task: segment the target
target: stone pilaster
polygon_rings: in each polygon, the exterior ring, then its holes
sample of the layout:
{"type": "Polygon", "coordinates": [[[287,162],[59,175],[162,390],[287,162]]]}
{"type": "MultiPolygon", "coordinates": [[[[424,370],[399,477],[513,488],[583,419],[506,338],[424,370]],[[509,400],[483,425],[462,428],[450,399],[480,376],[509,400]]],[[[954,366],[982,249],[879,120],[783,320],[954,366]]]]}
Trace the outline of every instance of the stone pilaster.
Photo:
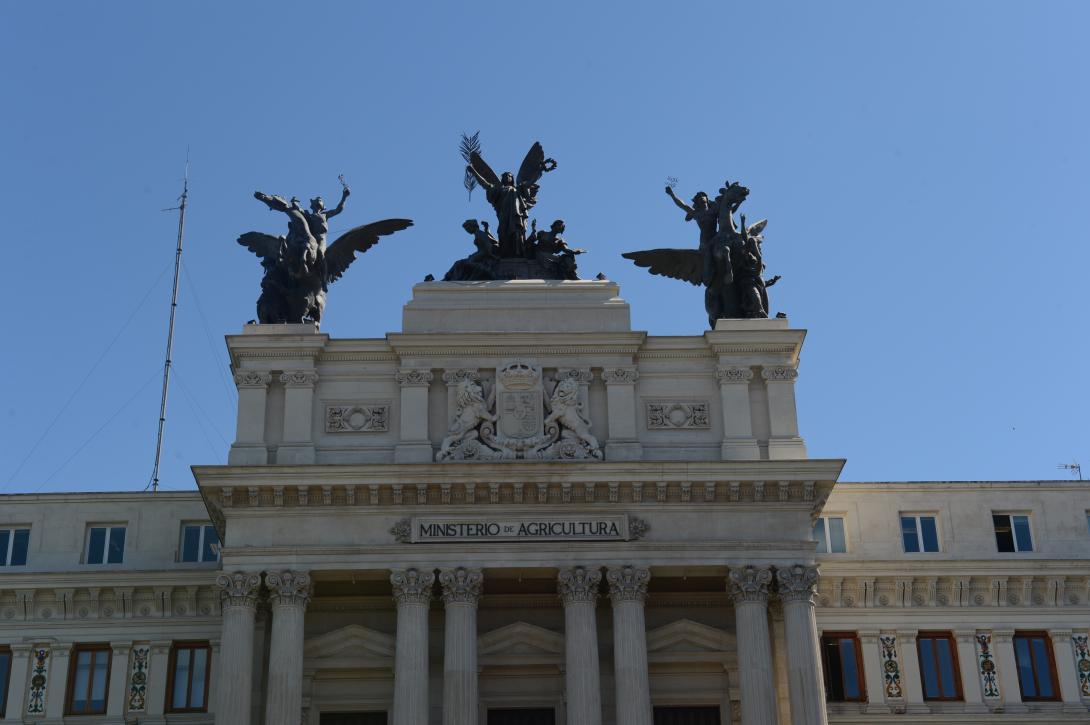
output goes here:
{"type": "Polygon", "coordinates": [[[428,401],[429,389],[434,377],[431,371],[425,368],[401,368],[395,376],[400,388],[400,439],[395,449],[395,461],[399,463],[411,463],[432,462],[433,452],[429,437],[428,424],[428,401]]]}
{"type": "Polygon", "coordinates": [[[769,459],[806,459],[805,445],[799,434],[797,423],[797,413],[794,387],[798,374],[795,368],[788,366],[763,366],[761,372],[766,387],[770,428],[770,436],[768,446],[769,459]]]}
{"type": "Polygon", "coordinates": [[[235,373],[234,378],[238,391],[238,413],[236,429],[236,439],[231,448],[228,461],[230,465],[263,465],[269,462],[265,439],[266,410],[267,388],[273,377],[266,371],[243,370],[235,373]]]}
{"type": "Polygon", "coordinates": [[[859,631],[858,635],[860,643],[867,696],[867,704],[863,712],[870,714],[885,714],[890,712],[890,707],[886,704],[882,662],[880,655],[879,631],[859,631]]]}
{"type": "Polygon", "coordinates": [[[716,371],[720,389],[723,427],[723,438],[721,446],[721,459],[726,460],[760,459],[760,453],[757,442],[753,435],[749,387],[754,372],[747,366],[719,366],[716,371]]]}
{"type": "Polygon", "coordinates": [[[169,659],[172,643],[169,639],[150,642],[149,663],[149,680],[147,694],[147,715],[143,721],[149,725],[165,725],[165,716],[168,693],[167,689],[168,683],[169,659]]]}
{"type": "Polygon", "coordinates": [[[962,690],[966,712],[988,712],[983,703],[983,696],[977,663],[976,640],[976,630],[959,630],[954,633],[957,647],[957,655],[960,672],[962,690]]]}
{"type": "Polygon", "coordinates": [[[63,718],[67,691],[68,673],[70,665],[72,643],[58,643],[51,646],[51,659],[46,690],[46,720],[61,723],[63,718]]]}
{"type": "Polygon", "coordinates": [[[827,720],[819,638],[816,626],[814,596],[818,573],[817,567],[809,565],[797,565],[789,567],[778,568],[776,573],[779,596],[783,606],[787,661],[788,680],[792,725],[826,725],[827,720]]]}
{"type": "Polygon", "coordinates": [[[457,568],[441,570],[439,577],[445,609],[443,725],[475,725],[478,721],[477,609],[482,586],[483,576],[480,569],[457,568]]]}
{"type": "Polygon", "coordinates": [[[428,615],[435,577],[434,572],[411,569],[393,571],[390,578],[397,607],[397,623],[395,653],[395,680],[391,725],[418,725],[429,722],[428,702],[428,615]]]}
{"type": "Polygon", "coordinates": [[[613,611],[614,664],[616,721],[628,725],[653,725],[653,716],[651,706],[644,606],[650,574],[649,569],[630,566],[609,568],[606,575],[613,611]]]}
{"type": "Polygon", "coordinates": [[[304,629],[305,610],[311,595],[311,580],[308,572],[298,571],[268,572],[265,577],[265,584],[269,591],[272,614],[271,642],[269,655],[265,721],[266,725],[296,725],[299,721],[302,704],[302,684],[304,629]]]}
{"type": "Polygon", "coordinates": [[[642,455],[642,447],[638,440],[636,425],[637,418],[636,403],[636,382],[639,376],[637,367],[626,367],[604,368],[601,376],[606,385],[609,439],[604,449],[609,460],[638,460],[642,455]]]}
{"type": "Polygon", "coordinates": [[[22,716],[25,712],[26,700],[29,684],[31,654],[34,647],[29,644],[12,644],[10,648],[12,655],[12,661],[8,686],[7,715],[13,722],[22,722],[22,716]]]}
{"type": "Polygon", "coordinates": [[[1013,640],[1014,631],[1010,630],[994,630],[993,636],[996,664],[999,676],[1004,712],[1024,713],[1028,710],[1021,700],[1021,690],[1018,675],[1017,662],[1014,649],[1013,640]]]}
{"type": "Polygon", "coordinates": [[[303,369],[287,371],[280,375],[280,382],[285,386],[283,433],[283,442],[277,447],[277,464],[314,464],[316,459],[313,432],[315,417],[313,407],[314,390],[319,376],[314,370],[303,369]]]}
{"type": "Polygon", "coordinates": [[[777,715],[773,665],[768,620],[768,587],[772,580],[771,567],[747,565],[739,567],[732,567],[728,575],[728,590],[733,599],[735,610],[742,716],[742,725],[777,725],[777,715]]]}
{"type": "Polygon", "coordinates": [[[1062,630],[1056,629],[1049,632],[1053,647],[1053,651],[1058,678],[1058,685],[1063,703],[1063,709],[1067,712],[1086,712],[1086,708],[1082,703],[1078,673],[1075,666],[1075,658],[1072,637],[1073,632],[1069,629],[1062,630]]]}
{"type": "Polygon", "coordinates": [[[575,567],[561,569],[558,575],[558,592],[563,604],[565,616],[565,680],[567,707],[566,725],[601,725],[602,716],[596,618],[596,608],[601,574],[600,570],[575,567]]]}
{"type": "Polygon", "coordinates": [[[110,641],[111,655],[109,686],[107,701],[107,718],[113,722],[121,722],[123,718],[129,680],[129,659],[132,646],[132,641],[110,641]]]}
{"type": "Polygon", "coordinates": [[[897,630],[897,638],[899,643],[902,665],[902,675],[907,706],[907,713],[925,713],[930,712],[930,708],[925,704],[919,657],[917,639],[917,630],[897,630]]]}
{"type": "Polygon", "coordinates": [[[216,676],[218,697],[214,709],[216,725],[234,725],[251,722],[254,648],[254,626],[260,577],[257,573],[236,572],[217,576],[217,585],[220,591],[222,619],[221,652],[221,667],[216,676]]]}

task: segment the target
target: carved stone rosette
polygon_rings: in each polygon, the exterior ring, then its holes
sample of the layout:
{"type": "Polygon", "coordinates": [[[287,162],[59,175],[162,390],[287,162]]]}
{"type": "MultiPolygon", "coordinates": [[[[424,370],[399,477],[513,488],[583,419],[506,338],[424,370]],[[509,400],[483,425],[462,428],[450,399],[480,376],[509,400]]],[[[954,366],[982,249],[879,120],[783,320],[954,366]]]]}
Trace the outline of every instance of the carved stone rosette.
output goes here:
{"type": "Polygon", "coordinates": [[[441,570],[439,578],[442,589],[442,597],[445,604],[462,603],[476,605],[480,597],[483,581],[483,575],[480,569],[469,569],[462,567],[441,570]]]}
{"type": "Polygon", "coordinates": [[[467,369],[446,369],[442,375],[442,380],[449,386],[455,386],[459,383],[465,381],[471,381],[476,383],[480,383],[480,374],[478,370],[465,368],[467,369]]]}
{"type": "Polygon", "coordinates": [[[226,607],[245,607],[256,608],[258,589],[261,582],[261,578],[258,573],[238,572],[220,574],[217,578],[216,582],[220,592],[221,606],[226,607]]]}
{"type": "Polygon", "coordinates": [[[307,572],[286,570],[278,572],[268,572],[265,576],[265,584],[269,591],[270,601],[274,605],[306,607],[311,597],[311,578],[307,572]]]}
{"type": "Polygon", "coordinates": [[[234,373],[234,380],[238,388],[265,388],[271,383],[272,377],[270,373],[259,371],[242,371],[234,373]]]}
{"type": "Polygon", "coordinates": [[[753,379],[753,372],[751,368],[747,367],[733,366],[718,366],[716,372],[717,379],[722,383],[747,383],[753,379]]]}
{"type": "Polygon", "coordinates": [[[625,601],[637,601],[642,603],[646,600],[650,575],[649,569],[641,567],[627,566],[609,568],[606,574],[606,579],[609,586],[610,597],[614,602],[625,601]]]}
{"type": "Polygon", "coordinates": [[[398,371],[395,376],[396,381],[403,387],[412,387],[417,386],[422,387],[427,386],[432,382],[434,375],[430,370],[421,368],[403,368],[398,371]]]}
{"type": "Polygon", "coordinates": [[[772,580],[772,571],[770,566],[761,566],[747,565],[742,567],[732,568],[728,574],[728,591],[736,604],[751,602],[767,603],[770,584],[772,580]]]}
{"type": "Polygon", "coordinates": [[[574,567],[561,569],[558,575],[558,594],[565,605],[573,603],[585,602],[594,603],[598,600],[599,593],[598,588],[602,578],[600,570],[578,566],[574,567]]]}
{"type": "Polygon", "coordinates": [[[762,368],[761,374],[763,379],[767,381],[780,382],[790,382],[795,380],[798,376],[798,372],[795,368],[784,366],[767,366],[762,368]]]}
{"type": "Polygon", "coordinates": [[[393,597],[398,604],[430,604],[435,577],[434,573],[430,571],[421,571],[414,568],[403,570],[396,570],[391,573],[390,579],[393,589],[393,597]]]}
{"type": "Polygon", "coordinates": [[[315,385],[318,379],[318,374],[312,370],[297,370],[293,371],[286,371],[280,375],[280,382],[287,387],[311,387],[315,385]]]}
{"type": "Polygon", "coordinates": [[[618,384],[625,384],[630,385],[635,384],[639,376],[638,370],[634,367],[619,367],[615,368],[605,368],[602,372],[602,379],[607,385],[618,384]]]}
{"type": "Polygon", "coordinates": [[[785,602],[804,602],[812,605],[818,578],[818,570],[817,566],[793,565],[795,566],[777,568],[776,575],[779,597],[785,602]]]}

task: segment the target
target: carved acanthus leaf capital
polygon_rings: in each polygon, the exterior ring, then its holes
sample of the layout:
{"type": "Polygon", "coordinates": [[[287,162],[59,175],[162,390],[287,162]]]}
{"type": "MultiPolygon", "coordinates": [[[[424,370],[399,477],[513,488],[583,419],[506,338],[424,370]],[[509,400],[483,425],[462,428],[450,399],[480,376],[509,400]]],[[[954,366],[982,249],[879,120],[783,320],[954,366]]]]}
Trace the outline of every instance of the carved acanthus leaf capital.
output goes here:
{"type": "Polygon", "coordinates": [[[243,607],[256,608],[258,590],[261,582],[259,574],[251,572],[239,572],[219,574],[216,581],[219,590],[222,607],[243,607]]]}
{"type": "Polygon", "coordinates": [[[457,603],[466,603],[476,605],[480,596],[483,582],[483,575],[480,569],[469,569],[462,567],[440,570],[439,579],[442,589],[442,598],[446,604],[457,603]]]}
{"type": "Polygon", "coordinates": [[[768,603],[768,589],[772,579],[772,569],[768,566],[761,566],[748,565],[730,569],[728,576],[728,591],[736,604],[740,603],[751,602],[768,603]]]}
{"type": "Polygon", "coordinates": [[[411,568],[404,570],[396,570],[391,573],[390,581],[393,587],[393,594],[395,601],[399,604],[428,604],[432,596],[432,590],[435,580],[435,573],[411,568]]]}
{"type": "Polygon", "coordinates": [[[774,382],[792,382],[798,377],[798,373],[795,368],[787,366],[767,366],[762,368],[761,374],[764,380],[774,382]]]}
{"type": "Polygon", "coordinates": [[[610,597],[613,602],[634,601],[642,603],[646,600],[650,573],[648,568],[628,566],[612,567],[607,570],[606,577],[609,587],[610,597]]]}
{"type": "Polygon", "coordinates": [[[779,597],[785,602],[803,602],[812,604],[818,578],[818,567],[810,565],[793,565],[795,566],[777,568],[776,574],[779,597]]]}
{"type": "Polygon", "coordinates": [[[584,602],[595,603],[599,595],[598,588],[602,578],[601,570],[595,569],[587,569],[581,566],[561,569],[558,575],[558,594],[565,605],[573,603],[584,602]]]}
{"type": "Polygon", "coordinates": [[[263,371],[245,370],[234,373],[234,380],[238,388],[266,388],[272,379],[271,373],[263,371]]]}
{"type": "Polygon", "coordinates": [[[265,584],[269,591],[271,603],[275,605],[305,607],[310,600],[311,592],[311,578],[307,572],[286,570],[278,572],[268,572],[265,577],[265,584]]]}
{"type": "Polygon", "coordinates": [[[614,368],[605,368],[602,372],[602,378],[607,385],[618,384],[625,384],[630,385],[635,383],[639,376],[637,368],[633,367],[618,367],[614,368]]]}
{"type": "Polygon", "coordinates": [[[280,376],[280,382],[287,387],[313,387],[316,383],[318,379],[318,374],[312,370],[296,370],[292,371],[285,371],[280,376]]]}
{"type": "Polygon", "coordinates": [[[434,377],[430,370],[421,368],[402,368],[396,373],[395,378],[398,383],[403,387],[424,387],[429,385],[432,381],[434,377]]]}
{"type": "Polygon", "coordinates": [[[740,366],[718,366],[716,372],[716,377],[722,383],[747,383],[752,380],[753,376],[752,368],[740,366]]]}
{"type": "Polygon", "coordinates": [[[447,385],[452,386],[464,381],[480,382],[480,374],[478,370],[474,369],[447,369],[442,375],[442,379],[447,385]]]}
{"type": "Polygon", "coordinates": [[[587,368],[562,368],[557,370],[556,377],[558,381],[566,379],[570,379],[582,384],[586,384],[591,382],[593,378],[591,370],[587,368]]]}

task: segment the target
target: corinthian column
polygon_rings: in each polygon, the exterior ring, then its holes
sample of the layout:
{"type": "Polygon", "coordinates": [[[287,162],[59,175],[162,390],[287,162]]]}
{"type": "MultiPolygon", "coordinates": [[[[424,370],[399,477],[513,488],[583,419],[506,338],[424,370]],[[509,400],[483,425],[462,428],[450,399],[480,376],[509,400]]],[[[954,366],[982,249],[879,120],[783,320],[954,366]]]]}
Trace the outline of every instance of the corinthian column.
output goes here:
{"type": "Polygon", "coordinates": [[[616,722],[628,725],[654,725],[649,693],[649,682],[644,607],[650,575],[649,569],[629,566],[609,568],[606,575],[613,609],[614,665],[616,709],[616,722]]]}
{"type": "Polygon", "coordinates": [[[397,604],[397,625],[395,651],[395,675],[392,725],[420,725],[428,722],[428,614],[435,576],[433,572],[410,569],[391,572],[393,595],[397,604]]]}
{"type": "Polygon", "coordinates": [[[768,587],[773,575],[770,567],[748,565],[730,570],[728,578],[728,589],[734,601],[736,621],[737,656],[741,697],[742,725],[776,725],[777,721],[773,666],[768,624],[768,587]]]}
{"type": "Polygon", "coordinates": [[[563,603],[565,615],[565,679],[567,706],[566,725],[601,725],[602,720],[596,619],[595,615],[601,572],[596,569],[575,567],[560,570],[558,577],[558,592],[563,603]]]}
{"type": "Polygon", "coordinates": [[[251,707],[254,623],[260,577],[257,573],[236,572],[229,574],[222,574],[217,577],[217,583],[220,593],[222,617],[221,663],[216,690],[218,694],[215,709],[215,725],[236,725],[249,723],[251,719],[251,707]]]}
{"type": "Polygon", "coordinates": [[[784,615],[789,689],[792,725],[826,725],[827,721],[821,664],[820,647],[817,632],[813,597],[818,576],[817,566],[796,565],[788,568],[778,568],[776,573],[779,593],[783,606],[784,615]]]}
{"type": "Polygon", "coordinates": [[[443,725],[476,725],[478,718],[477,621],[477,605],[481,590],[483,577],[480,569],[455,568],[442,570],[439,576],[445,608],[443,725]]]}
{"type": "Polygon", "coordinates": [[[300,571],[268,572],[265,577],[265,583],[269,591],[272,608],[272,625],[268,672],[265,721],[266,725],[295,725],[301,719],[304,628],[304,618],[306,606],[310,599],[311,581],[308,573],[300,571]]]}

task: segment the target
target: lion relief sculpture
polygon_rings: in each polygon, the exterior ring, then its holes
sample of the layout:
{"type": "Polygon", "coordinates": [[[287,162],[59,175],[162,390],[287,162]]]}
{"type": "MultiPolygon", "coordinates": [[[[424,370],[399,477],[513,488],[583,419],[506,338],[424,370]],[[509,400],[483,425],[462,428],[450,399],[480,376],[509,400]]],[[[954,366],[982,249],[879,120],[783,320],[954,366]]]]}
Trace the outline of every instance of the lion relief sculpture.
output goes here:
{"type": "Polygon", "coordinates": [[[544,450],[552,454],[546,457],[567,459],[584,458],[602,458],[599,441],[590,431],[590,421],[584,413],[578,382],[571,379],[564,379],[557,383],[553,393],[548,402],[550,411],[543,422],[547,432],[555,427],[560,438],[544,450]]]}
{"type": "Polygon", "coordinates": [[[486,401],[482,388],[477,382],[467,379],[458,383],[456,395],[456,410],[447,433],[436,456],[436,461],[476,459],[488,459],[501,457],[502,453],[483,444],[480,440],[480,427],[485,424],[494,424],[498,418],[490,411],[494,404],[493,395],[486,401]]]}

